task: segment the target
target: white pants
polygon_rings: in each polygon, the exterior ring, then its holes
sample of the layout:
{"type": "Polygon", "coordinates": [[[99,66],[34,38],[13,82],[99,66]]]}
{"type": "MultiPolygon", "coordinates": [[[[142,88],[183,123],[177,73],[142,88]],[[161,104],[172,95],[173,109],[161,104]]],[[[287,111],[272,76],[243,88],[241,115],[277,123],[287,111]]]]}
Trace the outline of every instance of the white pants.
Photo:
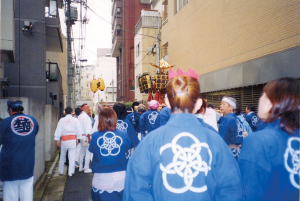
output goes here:
{"type": "Polygon", "coordinates": [[[62,174],[63,174],[65,160],[67,151],[68,151],[69,166],[68,170],[68,174],[70,177],[73,173],[74,175],[75,169],[75,160],[76,148],[67,148],[61,147],[61,150],[59,164],[59,173],[62,174]]]}
{"type": "Polygon", "coordinates": [[[77,143],[79,144],[76,146],[76,152],[75,161],[78,162],[79,162],[79,159],[81,151],[81,143],[77,143]]]}
{"type": "Polygon", "coordinates": [[[78,168],[82,168],[83,166],[83,159],[85,155],[85,160],[84,169],[89,169],[89,165],[91,156],[91,152],[88,151],[88,148],[90,147],[86,147],[82,146],[84,142],[81,142],[81,146],[80,161],[79,160],[80,167],[78,168]]]}
{"type": "Polygon", "coordinates": [[[20,197],[20,201],[32,201],[33,199],[33,180],[34,182],[33,175],[31,178],[23,180],[9,181],[4,181],[3,184],[3,200],[6,201],[18,201],[20,197]]]}

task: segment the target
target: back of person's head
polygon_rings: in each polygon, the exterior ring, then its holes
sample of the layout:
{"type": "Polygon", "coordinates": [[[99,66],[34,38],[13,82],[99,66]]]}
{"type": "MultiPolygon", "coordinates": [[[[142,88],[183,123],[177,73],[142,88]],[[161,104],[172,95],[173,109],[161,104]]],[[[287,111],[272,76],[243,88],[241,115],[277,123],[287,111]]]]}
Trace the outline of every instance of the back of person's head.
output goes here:
{"type": "Polygon", "coordinates": [[[116,114],[114,110],[110,108],[106,107],[106,108],[101,109],[98,117],[99,119],[98,130],[102,132],[107,131],[105,130],[112,131],[116,130],[116,126],[118,119],[116,114]]]}
{"type": "Polygon", "coordinates": [[[135,112],[136,108],[135,107],[139,105],[139,102],[136,101],[132,103],[132,108],[135,112]]]}
{"type": "Polygon", "coordinates": [[[197,101],[200,96],[200,86],[198,81],[194,78],[188,76],[182,75],[174,77],[173,78],[169,80],[169,82],[167,86],[167,91],[168,101],[169,101],[172,113],[176,112],[181,113],[192,113],[194,109],[195,105],[197,101]]]}
{"type": "Polygon", "coordinates": [[[151,100],[148,104],[150,108],[150,109],[155,110],[159,108],[159,102],[155,100],[151,100]]]}
{"type": "Polygon", "coordinates": [[[249,104],[248,106],[247,104],[247,109],[254,112],[255,110],[255,106],[251,104],[249,104]]]}
{"type": "Polygon", "coordinates": [[[210,108],[214,109],[214,106],[212,104],[208,104],[208,108],[210,108]]]}
{"type": "Polygon", "coordinates": [[[140,114],[141,112],[141,114],[145,112],[146,110],[145,111],[145,106],[143,104],[139,104],[138,109],[137,109],[140,114]]]}
{"type": "Polygon", "coordinates": [[[21,100],[15,99],[11,99],[7,101],[7,105],[8,109],[10,109],[13,111],[11,112],[15,112],[19,113],[23,112],[24,109],[22,105],[23,102],[21,100]]]}
{"type": "Polygon", "coordinates": [[[125,119],[127,114],[126,108],[125,104],[121,103],[115,103],[113,107],[113,111],[114,110],[116,114],[118,119],[125,119]]]}
{"type": "Polygon", "coordinates": [[[280,78],[282,79],[275,80],[267,84],[263,89],[263,91],[272,104],[272,106],[268,114],[268,118],[263,121],[270,122],[277,120],[280,117],[280,125],[282,129],[287,131],[287,132],[292,134],[296,129],[299,129],[299,122],[300,100],[300,80],[293,78],[280,78]]]}
{"type": "Polygon", "coordinates": [[[76,108],[75,111],[75,115],[78,116],[79,116],[82,111],[80,108],[76,108]]]}
{"type": "Polygon", "coordinates": [[[71,107],[66,107],[65,110],[66,115],[67,114],[71,114],[73,110],[71,107]]]}
{"type": "Polygon", "coordinates": [[[126,109],[126,115],[133,113],[132,112],[132,111],[131,107],[127,106],[126,109]]]}
{"type": "Polygon", "coordinates": [[[236,109],[235,108],[236,115],[241,115],[241,110],[240,105],[237,104],[236,109]]]}

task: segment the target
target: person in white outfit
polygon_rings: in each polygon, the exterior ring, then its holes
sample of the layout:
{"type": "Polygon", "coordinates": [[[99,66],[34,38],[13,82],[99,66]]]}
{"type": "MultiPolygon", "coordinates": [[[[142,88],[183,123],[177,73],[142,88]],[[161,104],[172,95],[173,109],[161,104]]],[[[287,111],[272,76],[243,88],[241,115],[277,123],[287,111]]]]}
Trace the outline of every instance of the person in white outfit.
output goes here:
{"type": "Polygon", "coordinates": [[[81,151],[79,161],[79,172],[85,171],[83,172],[86,173],[91,173],[92,171],[89,167],[90,160],[91,158],[91,154],[88,150],[89,145],[91,137],[92,131],[92,122],[90,116],[89,118],[90,109],[89,105],[85,104],[84,103],[81,107],[82,112],[79,116],[78,118],[80,122],[82,130],[82,137],[80,141],[81,145],[81,151]],[[85,156],[85,163],[83,167],[83,159],[85,156]]]}
{"type": "MultiPolygon", "coordinates": [[[[79,166],[79,160],[81,149],[81,144],[82,143],[78,143],[76,147],[75,163],[75,167],[78,168],[79,166]]],[[[75,109],[75,118],[78,118],[79,116],[82,112],[80,108],[79,107],[75,109]]],[[[80,142],[80,140],[78,141],[80,142]]]]}
{"type": "Polygon", "coordinates": [[[61,151],[59,163],[59,174],[63,174],[64,166],[64,159],[65,161],[67,151],[68,151],[69,167],[68,171],[68,175],[71,176],[74,174],[75,170],[75,164],[76,146],[78,143],[78,139],[81,139],[81,134],[82,134],[79,120],[71,115],[72,111],[73,111],[72,108],[68,107],[65,110],[66,116],[60,119],[57,126],[54,136],[54,140],[56,140],[59,147],[61,147],[61,151]]]}

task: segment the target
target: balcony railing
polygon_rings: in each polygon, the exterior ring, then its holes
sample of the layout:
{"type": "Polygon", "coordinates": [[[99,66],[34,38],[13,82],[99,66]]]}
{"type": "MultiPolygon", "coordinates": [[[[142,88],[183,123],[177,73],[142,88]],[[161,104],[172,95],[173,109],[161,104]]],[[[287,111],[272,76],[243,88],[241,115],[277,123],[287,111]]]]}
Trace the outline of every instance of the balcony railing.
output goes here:
{"type": "Polygon", "coordinates": [[[151,4],[152,0],[140,0],[140,3],[143,4],[151,4]]]}
{"type": "Polygon", "coordinates": [[[158,23],[160,23],[161,25],[160,19],[162,18],[155,16],[145,16],[141,17],[135,27],[135,33],[136,35],[138,31],[142,28],[150,28],[157,29],[158,27],[158,23]]]}

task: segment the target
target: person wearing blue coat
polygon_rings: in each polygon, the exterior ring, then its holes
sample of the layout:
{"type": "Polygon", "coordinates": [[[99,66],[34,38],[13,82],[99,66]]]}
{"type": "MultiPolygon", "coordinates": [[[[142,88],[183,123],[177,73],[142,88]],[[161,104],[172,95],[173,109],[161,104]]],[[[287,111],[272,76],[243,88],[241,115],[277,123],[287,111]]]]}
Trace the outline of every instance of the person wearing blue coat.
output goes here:
{"type": "Polygon", "coordinates": [[[11,99],[7,101],[8,110],[10,117],[5,118],[1,123],[0,131],[2,140],[0,146],[3,145],[0,155],[0,163],[1,181],[3,181],[3,198],[5,201],[14,200],[33,200],[33,191],[35,156],[35,139],[39,129],[39,125],[35,118],[31,116],[23,114],[24,109],[20,100],[11,99]]]}
{"type": "Polygon", "coordinates": [[[220,118],[218,122],[219,126],[219,133],[231,150],[235,158],[238,159],[242,144],[243,140],[243,126],[242,124],[233,112],[236,108],[236,101],[234,98],[230,97],[223,97],[220,108],[224,116],[220,118]]]}
{"type": "Polygon", "coordinates": [[[103,108],[100,112],[99,116],[100,116],[99,120],[98,131],[93,134],[92,139],[89,146],[89,151],[93,154],[93,158],[91,168],[94,175],[92,182],[91,193],[92,200],[95,201],[122,200],[123,191],[125,182],[126,169],[130,154],[131,142],[126,132],[116,129],[117,121],[117,116],[115,112],[110,108],[103,108]]]}
{"type": "Polygon", "coordinates": [[[255,107],[251,104],[249,104],[246,108],[246,115],[244,116],[246,120],[249,124],[253,132],[257,131],[257,127],[258,127],[260,121],[259,117],[255,114],[255,107]]]}
{"type": "Polygon", "coordinates": [[[140,127],[140,130],[142,138],[143,139],[146,135],[160,126],[160,112],[156,110],[159,106],[159,105],[158,101],[154,100],[149,101],[149,105],[150,109],[143,113],[140,117],[139,123],[140,127]]]}
{"type": "Polygon", "coordinates": [[[133,112],[127,115],[126,118],[129,122],[130,121],[137,133],[139,131],[137,130],[139,126],[138,127],[138,122],[136,121],[136,117],[134,116],[138,115],[137,108],[139,104],[138,102],[133,102],[132,105],[133,112]]]}
{"type": "Polygon", "coordinates": [[[126,118],[126,108],[124,104],[120,103],[115,103],[113,107],[113,108],[117,115],[118,119],[116,127],[118,129],[126,132],[130,139],[132,144],[132,148],[136,147],[137,146],[139,142],[137,134],[131,122],[127,119],[126,118]]]}
{"type": "Polygon", "coordinates": [[[243,190],[241,178],[238,165],[230,150],[218,133],[214,130],[205,126],[202,120],[196,118],[194,114],[201,107],[202,101],[198,98],[200,94],[200,87],[197,80],[198,76],[191,77],[184,75],[173,77],[169,70],[169,78],[171,78],[167,87],[168,100],[167,105],[172,109],[172,116],[166,124],[150,132],[141,142],[131,157],[127,167],[123,201],[158,200],[170,201],[179,200],[232,200],[243,200],[243,190]]]}
{"type": "Polygon", "coordinates": [[[264,87],[262,96],[259,101],[258,115],[260,119],[266,123],[264,128],[256,132],[244,139],[243,149],[241,153],[238,161],[243,181],[245,192],[245,196],[246,200],[292,200],[299,201],[299,180],[300,168],[299,164],[300,158],[299,150],[300,140],[299,132],[300,88],[300,81],[293,78],[283,78],[270,82],[264,87]]]}
{"type": "Polygon", "coordinates": [[[160,125],[165,125],[167,123],[171,116],[171,109],[167,107],[165,107],[161,109],[160,114],[160,125]]]}

